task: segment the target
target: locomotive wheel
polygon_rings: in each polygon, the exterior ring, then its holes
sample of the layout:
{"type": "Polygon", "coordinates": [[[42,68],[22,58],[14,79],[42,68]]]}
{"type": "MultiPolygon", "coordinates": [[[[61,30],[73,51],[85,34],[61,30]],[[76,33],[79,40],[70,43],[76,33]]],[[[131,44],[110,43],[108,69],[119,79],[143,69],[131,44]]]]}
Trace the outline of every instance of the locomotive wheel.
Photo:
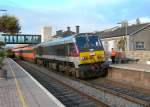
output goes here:
{"type": "Polygon", "coordinates": [[[65,73],[68,77],[69,75],[69,71],[67,70],[66,69],[65,73]]]}
{"type": "Polygon", "coordinates": [[[76,73],[73,67],[71,70],[71,72],[72,76],[76,78],[76,73]]]}
{"type": "Polygon", "coordinates": [[[79,70],[75,70],[75,76],[76,78],[80,78],[81,76],[81,72],[79,70]]]}
{"type": "Polygon", "coordinates": [[[103,70],[101,76],[104,77],[108,74],[108,69],[106,68],[104,69],[103,70]]]}

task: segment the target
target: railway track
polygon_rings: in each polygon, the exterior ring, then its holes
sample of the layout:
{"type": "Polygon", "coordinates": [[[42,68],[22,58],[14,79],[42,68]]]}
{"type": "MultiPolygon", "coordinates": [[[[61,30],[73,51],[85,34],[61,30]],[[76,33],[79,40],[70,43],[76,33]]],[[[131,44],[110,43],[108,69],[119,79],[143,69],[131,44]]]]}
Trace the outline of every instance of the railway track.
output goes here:
{"type": "Polygon", "coordinates": [[[108,107],[107,105],[94,99],[87,95],[67,85],[54,78],[49,76],[42,72],[38,69],[36,69],[28,65],[22,61],[17,61],[18,65],[19,64],[25,69],[35,78],[49,91],[59,100],[67,107],[108,107]]]}
{"type": "MultiPolygon", "coordinates": [[[[76,81],[86,84],[88,86],[90,86],[98,90],[102,90],[107,93],[107,92],[119,97],[121,97],[135,103],[136,105],[136,103],[142,106],[138,106],[140,107],[150,107],[150,94],[146,94],[142,92],[132,89],[122,87],[118,86],[114,85],[116,84],[111,84],[110,82],[102,81],[100,83],[99,79],[91,80],[84,81],[82,80],[75,79],[71,77],[72,78],[68,77],[71,79],[74,81],[76,81]]],[[[32,67],[35,66],[37,66],[33,64],[32,67]]],[[[97,99],[96,96],[95,97],[94,95],[95,99],[97,99]]],[[[62,75],[64,74],[58,73],[62,75]]],[[[28,65],[30,64],[25,63],[28,65]]],[[[29,69],[31,67],[30,65],[29,69]]],[[[67,77],[69,76],[65,76],[67,77]]],[[[119,105],[118,107],[120,107],[119,105]]]]}
{"type": "Polygon", "coordinates": [[[104,90],[112,94],[120,96],[128,100],[133,101],[133,102],[142,104],[146,106],[149,106],[150,107],[150,93],[146,93],[138,91],[134,89],[131,89],[115,85],[115,84],[110,83],[110,80],[109,82],[105,81],[105,82],[97,80],[85,81],[81,80],[82,82],[83,83],[93,87],[97,89],[104,90]]]}

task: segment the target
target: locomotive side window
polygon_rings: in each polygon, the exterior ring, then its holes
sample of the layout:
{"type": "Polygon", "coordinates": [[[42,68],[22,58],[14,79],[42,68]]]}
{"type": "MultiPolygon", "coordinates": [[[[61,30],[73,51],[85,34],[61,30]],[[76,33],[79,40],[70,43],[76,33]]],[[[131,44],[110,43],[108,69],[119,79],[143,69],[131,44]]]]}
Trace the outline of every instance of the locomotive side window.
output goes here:
{"type": "Polygon", "coordinates": [[[43,54],[46,55],[47,55],[47,47],[43,47],[43,54]]]}
{"type": "Polygon", "coordinates": [[[48,46],[47,49],[48,47],[47,51],[48,49],[48,55],[56,55],[56,48],[53,47],[55,46],[48,46]]]}
{"type": "Polygon", "coordinates": [[[55,46],[56,50],[57,48],[56,52],[58,56],[65,56],[66,54],[66,48],[64,44],[59,45],[55,46]]]}
{"type": "Polygon", "coordinates": [[[69,48],[69,51],[68,56],[78,56],[78,54],[74,43],[70,43],[68,44],[69,48]]]}
{"type": "Polygon", "coordinates": [[[39,45],[38,52],[40,56],[41,56],[43,52],[43,48],[40,46],[39,45]]]}

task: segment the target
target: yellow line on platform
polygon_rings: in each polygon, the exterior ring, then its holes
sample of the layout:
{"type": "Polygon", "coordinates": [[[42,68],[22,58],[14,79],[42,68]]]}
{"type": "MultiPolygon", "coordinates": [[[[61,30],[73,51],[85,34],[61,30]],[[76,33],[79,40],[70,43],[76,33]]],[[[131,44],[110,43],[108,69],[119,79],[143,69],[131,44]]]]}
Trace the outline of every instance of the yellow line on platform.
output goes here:
{"type": "Polygon", "coordinates": [[[13,75],[13,77],[15,81],[16,86],[18,95],[23,107],[28,107],[26,101],[25,103],[25,99],[22,92],[20,87],[19,82],[17,79],[15,74],[9,62],[10,61],[7,61],[13,75]]]}

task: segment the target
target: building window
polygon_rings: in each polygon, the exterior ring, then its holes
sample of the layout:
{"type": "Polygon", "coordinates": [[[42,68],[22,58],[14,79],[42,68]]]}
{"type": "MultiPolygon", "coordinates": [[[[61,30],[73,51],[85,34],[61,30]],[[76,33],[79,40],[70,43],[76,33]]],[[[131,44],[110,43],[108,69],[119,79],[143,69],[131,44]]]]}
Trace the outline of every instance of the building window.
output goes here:
{"type": "Polygon", "coordinates": [[[143,50],[144,48],[144,42],[136,42],[136,49],[139,50],[143,50]]]}

